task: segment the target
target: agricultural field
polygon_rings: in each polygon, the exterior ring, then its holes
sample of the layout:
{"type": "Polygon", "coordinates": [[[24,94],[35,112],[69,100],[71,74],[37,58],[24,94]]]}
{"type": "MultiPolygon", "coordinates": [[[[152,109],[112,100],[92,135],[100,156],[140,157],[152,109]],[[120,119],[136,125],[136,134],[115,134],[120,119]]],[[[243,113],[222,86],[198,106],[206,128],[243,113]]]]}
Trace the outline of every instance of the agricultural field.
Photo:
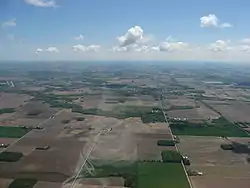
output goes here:
{"type": "Polygon", "coordinates": [[[0,138],[19,138],[23,136],[31,130],[31,129],[19,127],[12,127],[0,126],[0,138]]]}
{"type": "Polygon", "coordinates": [[[234,101],[228,102],[227,104],[223,103],[225,104],[213,103],[215,102],[210,103],[209,101],[206,101],[206,103],[222,114],[225,117],[231,121],[236,122],[250,122],[249,112],[250,110],[250,105],[244,102],[234,101]]]}
{"type": "Polygon", "coordinates": [[[31,96],[21,94],[9,93],[0,93],[0,109],[9,108],[15,108],[19,107],[24,104],[32,98],[31,96]]]}
{"type": "Polygon", "coordinates": [[[184,188],[188,188],[190,187],[186,176],[184,172],[183,167],[179,164],[167,163],[169,164],[163,163],[165,164],[159,163],[142,163],[138,165],[138,184],[137,188],[150,188],[155,187],[159,188],[172,187],[184,188]]]}
{"type": "Polygon", "coordinates": [[[201,103],[197,102],[197,103],[196,107],[192,109],[193,108],[187,109],[181,109],[171,110],[167,112],[168,116],[168,117],[173,118],[179,118],[184,119],[186,118],[191,121],[200,120],[200,121],[210,119],[216,119],[220,117],[220,115],[214,111],[208,108],[204,105],[201,103]]]}
{"type": "Polygon", "coordinates": [[[203,136],[214,136],[235,137],[249,137],[250,135],[245,131],[240,128],[236,125],[228,121],[224,118],[220,117],[222,118],[216,119],[214,119],[210,121],[201,123],[193,123],[186,121],[172,121],[170,124],[171,129],[175,135],[182,135],[203,136]]]}
{"type": "MultiPolygon", "coordinates": [[[[225,187],[235,188],[239,185],[244,188],[248,187],[250,180],[250,167],[246,160],[247,154],[235,153],[229,150],[225,150],[221,149],[220,145],[230,143],[231,137],[229,140],[217,137],[203,137],[179,136],[180,140],[180,144],[178,144],[179,149],[183,154],[188,156],[191,161],[191,165],[189,169],[202,172],[204,174],[201,176],[190,176],[192,184],[195,188],[203,187],[207,188],[214,187],[216,188],[225,187]]],[[[232,141],[239,140],[247,142],[248,138],[232,138],[232,141]]]]}
{"type": "MultiPolygon", "coordinates": [[[[15,79],[15,87],[9,85],[4,79],[0,84],[0,145],[0,188],[10,188],[23,185],[35,188],[70,188],[72,181],[77,173],[81,172],[75,187],[98,188],[162,188],[190,188],[189,179],[192,183],[192,188],[217,188],[226,187],[233,188],[237,187],[248,188],[250,173],[248,158],[250,154],[237,150],[236,146],[246,150],[250,136],[245,130],[249,129],[250,121],[248,113],[250,105],[247,101],[250,89],[237,87],[227,80],[227,85],[222,84],[227,78],[213,66],[207,69],[202,66],[195,67],[175,66],[179,63],[167,64],[151,64],[146,62],[142,65],[128,62],[124,65],[115,63],[90,63],[80,64],[50,63],[33,65],[27,64],[22,66],[13,64],[16,68],[9,67],[11,74],[9,78],[15,79]],[[192,170],[202,172],[199,176],[192,175],[192,170]],[[186,156],[192,164],[185,163],[186,156]],[[191,174],[187,178],[185,169],[191,174]],[[184,170],[182,164],[186,165],[184,170]]],[[[226,76],[230,72],[226,67],[226,76]]],[[[9,74],[5,70],[1,74],[9,74]]]]}

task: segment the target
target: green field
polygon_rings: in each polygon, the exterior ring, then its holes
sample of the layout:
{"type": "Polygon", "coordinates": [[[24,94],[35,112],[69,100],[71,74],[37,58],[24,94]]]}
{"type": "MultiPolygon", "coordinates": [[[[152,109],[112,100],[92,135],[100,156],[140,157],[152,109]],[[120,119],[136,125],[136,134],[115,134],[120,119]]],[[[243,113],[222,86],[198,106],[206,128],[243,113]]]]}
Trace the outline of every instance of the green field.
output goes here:
{"type": "Polygon", "coordinates": [[[18,152],[3,152],[1,153],[0,154],[0,161],[7,162],[15,162],[20,160],[23,156],[23,154],[18,152]]]}
{"type": "Polygon", "coordinates": [[[175,141],[173,140],[159,140],[157,143],[158,146],[175,146],[175,141]]]}
{"type": "Polygon", "coordinates": [[[11,183],[8,188],[30,188],[34,187],[34,186],[37,182],[37,180],[35,179],[14,179],[11,183]]]}
{"type": "Polygon", "coordinates": [[[95,176],[85,174],[84,176],[89,178],[93,177],[123,177],[125,181],[124,184],[125,187],[136,188],[168,188],[166,187],[173,188],[189,188],[188,180],[187,179],[183,168],[180,163],[173,163],[151,162],[135,162],[131,163],[123,161],[125,162],[114,162],[107,164],[94,164],[95,170],[95,176]]]}
{"type": "Polygon", "coordinates": [[[181,121],[171,122],[170,125],[173,134],[178,135],[184,135],[203,136],[215,136],[234,137],[249,137],[250,135],[248,134],[237,126],[232,123],[229,122],[223,118],[219,118],[209,123],[205,122],[200,124],[196,123],[193,123],[185,121],[181,121]]]}
{"type": "Polygon", "coordinates": [[[98,177],[96,178],[105,177],[123,177],[124,179],[124,185],[125,187],[136,188],[137,170],[138,163],[136,162],[131,162],[122,161],[118,162],[113,162],[109,164],[99,164],[95,163],[94,165],[95,169],[95,175],[93,176],[89,174],[83,173],[83,175],[90,178],[93,177],[98,177]]]}
{"type": "Polygon", "coordinates": [[[108,111],[104,111],[100,109],[95,108],[85,109],[72,109],[73,112],[76,112],[84,114],[95,115],[110,117],[118,118],[119,119],[123,119],[131,117],[140,117],[143,123],[148,123],[165,122],[165,120],[164,116],[162,112],[159,108],[152,106],[129,106],[119,105],[121,106],[117,106],[112,110],[108,111]]]}
{"type": "Polygon", "coordinates": [[[2,108],[4,109],[0,109],[0,114],[11,113],[15,112],[15,109],[13,108],[2,108]]]}
{"type": "Polygon", "coordinates": [[[181,164],[161,163],[140,163],[138,166],[138,171],[137,188],[190,188],[189,185],[188,181],[184,172],[183,168],[181,164]]]}
{"type": "Polygon", "coordinates": [[[19,138],[21,137],[30,131],[31,129],[24,128],[20,127],[14,127],[0,126],[0,138],[19,138]]]}

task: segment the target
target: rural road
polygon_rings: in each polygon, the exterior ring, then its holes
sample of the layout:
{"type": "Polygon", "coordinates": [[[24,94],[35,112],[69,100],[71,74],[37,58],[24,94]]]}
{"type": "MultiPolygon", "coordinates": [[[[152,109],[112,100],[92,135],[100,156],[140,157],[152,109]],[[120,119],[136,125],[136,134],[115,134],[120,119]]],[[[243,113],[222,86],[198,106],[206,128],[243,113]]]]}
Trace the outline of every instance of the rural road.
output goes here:
{"type": "MultiPolygon", "coordinates": [[[[164,111],[162,98],[160,98],[160,107],[162,112],[164,116],[165,122],[169,128],[170,125],[167,119],[166,115],[164,111]]],[[[184,164],[182,160],[181,163],[181,164],[183,168],[189,184],[190,188],[193,188],[193,186],[190,179],[188,175],[184,164]]],[[[174,140],[174,136],[172,132],[171,128],[168,129],[170,129],[170,133],[172,138],[172,140],[174,140]]],[[[179,153],[179,148],[175,145],[175,147],[176,151],[178,151],[179,153]]],[[[161,96],[163,96],[163,89],[161,88],[160,87],[161,91],[161,96]]],[[[159,86],[158,87],[159,89],[159,86]]]]}

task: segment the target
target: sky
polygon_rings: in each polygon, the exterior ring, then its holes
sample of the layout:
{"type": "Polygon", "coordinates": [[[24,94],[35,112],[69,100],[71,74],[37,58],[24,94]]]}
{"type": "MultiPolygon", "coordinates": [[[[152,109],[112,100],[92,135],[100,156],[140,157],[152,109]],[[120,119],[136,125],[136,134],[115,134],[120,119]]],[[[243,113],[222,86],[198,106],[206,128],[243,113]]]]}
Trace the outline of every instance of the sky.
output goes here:
{"type": "Polygon", "coordinates": [[[176,60],[221,61],[250,62],[250,26],[249,22],[250,14],[250,0],[212,0],[208,1],[192,0],[187,1],[181,0],[128,0],[124,1],[120,0],[0,0],[0,61],[11,60],[43,61],[66,60],[176,60]]]}

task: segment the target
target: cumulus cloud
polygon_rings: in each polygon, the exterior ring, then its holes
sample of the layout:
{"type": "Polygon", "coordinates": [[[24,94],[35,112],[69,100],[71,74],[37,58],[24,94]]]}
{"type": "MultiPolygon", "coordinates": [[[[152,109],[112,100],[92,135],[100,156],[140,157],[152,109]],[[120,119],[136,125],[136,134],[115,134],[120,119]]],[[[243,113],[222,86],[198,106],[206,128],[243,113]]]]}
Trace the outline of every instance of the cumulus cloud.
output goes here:
{"type": "Polygon", "coordinates": [[[55,47],[48,47],[45,51],[53,53],[59,53],[59,50],[55,47]]]}
{"type": "Polygon", "coordinates": [[[36,54],[38,54],[42,52],[56,53],[57,53],[61,52],[57,49],[59,48],[53,47],[49,47],[45,49],[39,48],[36,49],[36,54]]]}
{"type": "Polygon", "coordinates": [[[81,34],[78,36],[74,37],[75,40],[84,40],[84,36],[81,34]]]}
{"type": "Polygon", "coordinates": [[[233,27],[233,25],[227,22],[223,23],[220,23],[220,21],[218,17],[214,14],[210,14],[207,16],[202,16],[200,19],[200,26],[203,27],[213,27],[228,28],[233,27]]]}
{"type": "Polygon", "coordinates": [[[223,52],[231,49],[233,48],[229,46],[230,41],[218,40],[214,42],[215,43],[210,44],[209,48],[211,51],[218,52],[223,52]]]}
{"type": "Polygon", "coordinates": [[[42,50],[44,49],[39,48],[36,49],[36,54],[38,54],[44,51],[42,50]]]}
{"type": "Polygon", "coordinates": [[[166,41],[166,42],[159,43],[161,44],[157,47],[159,47],[159,51],[167,51],[169,52],[178,50],[182,50],[187,49],[187,48],[189,45],[188,43],[182,42],[170,42],[166,41]]]}
{"type": "Polygon", "coordinates": [[[241,45],[237,47],[238,50],[244,52],[250,52],[250,45],[241,45]]]}
{"type": "Polygon", "coordinates": [[[14,27],[18,24],[16,24],[16,19],[10,19],[12,20],[8,20],[2,23],[2,27],[5,28],[10,27],[14,27]]]}
{"type": "Polygon", "coordinates": [[[203,27],[210,27],[212,26],[217,27],[218,25],[219,20],[216,15],[212,14],[207,15],[209,16],[204,16],[200,18],[200,26],[203,27]]]}
{"type": "Polygon", "coordinates": [[[52,0],[24,0],[26,3],[37,7],[55,7],[57,6],[56,1],[52,0]]]}
{"type": "Polygon", "coordinates": [[[75,45],[72,47],[73,51],[80,52],[96,52],[100,49],[100,45],[96,45],[94,44],[87,46],[82,45],[78,44],[79,45],[75,45]]]}
{"type": "Polygon", "coordinates": [[[222,28],[229,28],[233,27],[233,25],[229,23],[223,23],[219,26],[222,28]]]}
{"type": "Polygon", "coordinates": [[[118,37],[117,38],[119,42],[120,46],[127,46],[133,44],[135,44],[139,42],[143,39],[143,29],[139,26],[134,26],[128,30],[125,34],[125,35],[118,37]]]}
{"type": "Polygon", "coordinates": [[[241,43],[245,44],[250,45],[250,38],[245,38],[241,40],[240,39],[240,43],[241,43]]]}

